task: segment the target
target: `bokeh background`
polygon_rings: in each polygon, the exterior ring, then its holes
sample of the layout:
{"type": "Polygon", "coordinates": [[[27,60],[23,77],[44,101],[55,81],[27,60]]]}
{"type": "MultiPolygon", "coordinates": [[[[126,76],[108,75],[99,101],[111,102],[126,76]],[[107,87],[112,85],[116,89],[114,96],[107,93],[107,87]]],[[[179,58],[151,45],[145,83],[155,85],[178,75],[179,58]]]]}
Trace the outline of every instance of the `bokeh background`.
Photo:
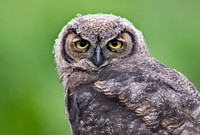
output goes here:
{"type": "Polygon", "coordinates": [[[157,58],[165,64],[180,71],[184,74],[200,89],[200,28],[200,1],[198,0],[117,0],[39,0],[0,0],[0,135],[69,135],[70,133],[68,122],[65,118],[65,113],[63,93],[63,86],[59,82],[58,76],[56,72],[54,60],[52,51],[54,42],[62,27],[78,13],[84,14],[95,13],[112,13],[126,18],[135,24],[136,27],[142,31],[147,42],[151,53],[157,58]]]}

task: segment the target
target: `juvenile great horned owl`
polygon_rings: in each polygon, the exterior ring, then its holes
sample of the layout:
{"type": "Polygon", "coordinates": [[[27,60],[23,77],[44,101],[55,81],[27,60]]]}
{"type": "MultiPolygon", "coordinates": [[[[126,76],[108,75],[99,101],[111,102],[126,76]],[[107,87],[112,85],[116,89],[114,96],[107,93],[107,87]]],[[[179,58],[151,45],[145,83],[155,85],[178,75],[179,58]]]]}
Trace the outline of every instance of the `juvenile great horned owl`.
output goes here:
{"type": "Polygon", "coordinates": [[[167,67],[151,56],[147,49],[146,45],[141,32],[134,27],[128,20],[117,16],[104,14],[96,14],[92,15],[79,16],[68,23],[61,31],[54,47],[55,51],[55,57],[57,65],[57,69],[65,89],[65,100],[67,113],[71,126],[71,131],[73,135],[159,135],[175,135],[179,134],[184,135],[200,135],[200,95],[194,85],[185,77],[180,73],[173,69],[167,67]]]}

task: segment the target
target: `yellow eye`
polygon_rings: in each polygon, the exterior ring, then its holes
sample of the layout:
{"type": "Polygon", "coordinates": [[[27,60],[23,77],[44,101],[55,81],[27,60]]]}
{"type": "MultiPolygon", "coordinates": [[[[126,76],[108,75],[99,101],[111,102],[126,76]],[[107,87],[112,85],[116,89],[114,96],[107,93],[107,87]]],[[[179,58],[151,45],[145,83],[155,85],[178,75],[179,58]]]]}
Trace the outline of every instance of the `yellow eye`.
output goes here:
{"type": "Polygon", "coordinates": [[[108,46],[112,49],[120,49],[122,47],[123,43],[122,42],[117,40],[112,40],[114,41],[110,41],[108,44],[108,46]]]}
{"type": "Polygon", "coordinates": [[[75,42],[75,47],[79,49],[84,49],[88,48],[90,44],[89,43],[89,42],[84,40],[80,40],[80,41],[75,42]]]}

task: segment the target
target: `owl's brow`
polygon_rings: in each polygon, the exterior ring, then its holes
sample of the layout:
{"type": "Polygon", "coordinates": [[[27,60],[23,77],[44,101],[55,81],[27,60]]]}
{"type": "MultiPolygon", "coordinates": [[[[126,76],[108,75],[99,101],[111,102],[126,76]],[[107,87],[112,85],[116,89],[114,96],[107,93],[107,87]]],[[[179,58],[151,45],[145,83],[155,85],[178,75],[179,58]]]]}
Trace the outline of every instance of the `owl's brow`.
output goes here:
{"type": "Polygon", "coordinates": [[[71,29],[71,31],[69,32],[76,34],[79,38],[84,39],[81,35],[81,34],[76,32],[76,29],[71,29]]]}
{"type": "Polygon", "coordinates": [[[117,39],[118,39],[123,32],[122,32],[120,33],[119,33],[115,36],[114,36],[108,40],[107,39],[106,44],[110,41],[117,39]]]}
{"type": "Polygon", "coordinates": [[[123,34],[121,33],[126,33],[126,31],[124,30],[122,31],[121,31],[111,40],[117,39],[123,34]]]}

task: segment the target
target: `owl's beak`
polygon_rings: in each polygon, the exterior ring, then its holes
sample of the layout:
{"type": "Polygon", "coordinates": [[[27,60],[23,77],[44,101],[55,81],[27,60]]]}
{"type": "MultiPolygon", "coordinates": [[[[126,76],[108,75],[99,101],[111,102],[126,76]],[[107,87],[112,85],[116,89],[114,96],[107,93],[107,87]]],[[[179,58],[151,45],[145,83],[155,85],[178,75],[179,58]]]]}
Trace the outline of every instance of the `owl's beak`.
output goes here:
{"type": "Polygon", "coordinates": [[[99,47],[101,46],[96,45],[98,46],[95,48],[94,58],[93,56],[93,61],[94,65],[98,66],[98,67],[102,64],[104,59],[102,51],[103,50],[99,47]]]}

